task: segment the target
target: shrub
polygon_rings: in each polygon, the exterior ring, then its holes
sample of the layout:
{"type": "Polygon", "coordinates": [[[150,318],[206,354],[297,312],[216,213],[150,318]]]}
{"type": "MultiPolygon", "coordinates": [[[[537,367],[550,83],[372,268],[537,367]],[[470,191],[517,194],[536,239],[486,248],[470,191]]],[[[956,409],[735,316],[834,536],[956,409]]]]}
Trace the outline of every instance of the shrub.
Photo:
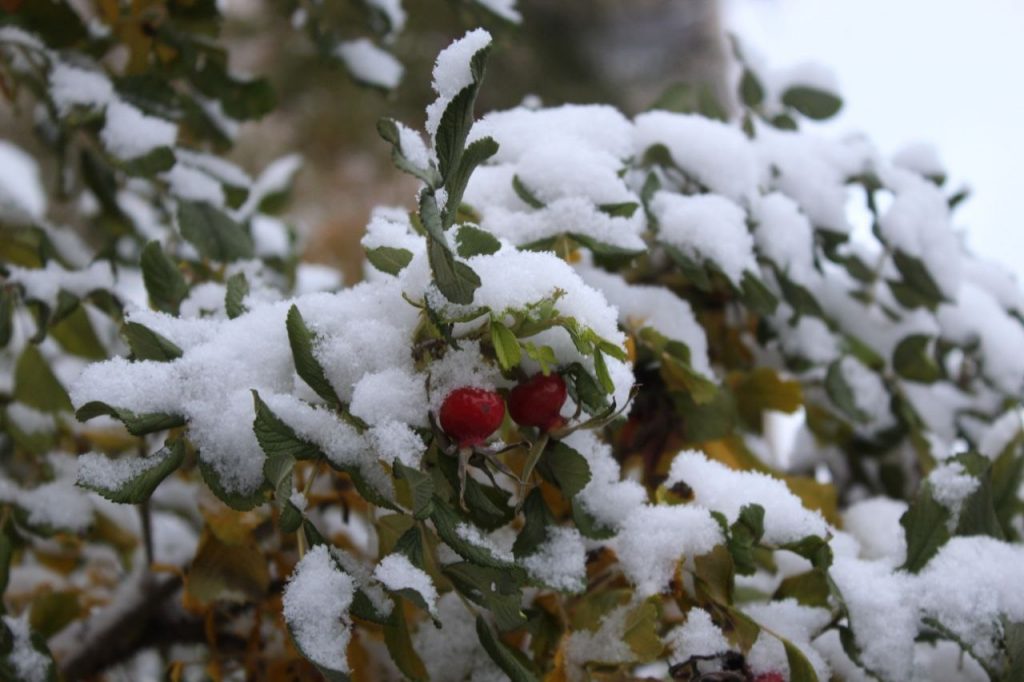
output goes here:
{"type": "Polygon", "coordinates": [[[737,99],[730,108],[676,93],[632,120],[608,106],[521,107],[473,118],[492,40],[485,30],[470,31],[438,56],[424,136],[395,120],[378,125],[398,167],[421,181],[415,211],[381,207],[367,226],[365,282],[344,290],[296,261],[294,232],[271,215],[301,161],[286,157],[253,180],[202,144],[227,146],[231,119],[259,116],[273,105],[262,85],[230,76],[221,50],[190,26],[215,15],[214,3],[171,3],[153,35],[134,36],[138,72],[111,78],[93,60],[110,37],[26,3],[0,31],[5,82],[31,92],[35,122],[58,161],[62,192],[42,193],[33,162],[5,142],[2,214],[5,475],[0,481],[0,585],[6,587],[0,665],[7,679],[46,680],[94,675],[116,662],[137,677],[152,669],[218,679],[306,677],[314,666],[326,679],[628,679],[651,676],[696,680],[1019,679],[1024,661],[1021,487],[1022,298],[1011,276],[967,253],[951,227],[952,196],[932,155],[919,148],[885,160],[863,139],[832,140],[801,128],[841,106],[829,81],[813,70],[774,72],[736,56],[737,99]],[[102,239],[94,250],[54,221],[59,207],[102,239]],[[779,425],[796,424],[793,447],[782,447],[779,425]]]}

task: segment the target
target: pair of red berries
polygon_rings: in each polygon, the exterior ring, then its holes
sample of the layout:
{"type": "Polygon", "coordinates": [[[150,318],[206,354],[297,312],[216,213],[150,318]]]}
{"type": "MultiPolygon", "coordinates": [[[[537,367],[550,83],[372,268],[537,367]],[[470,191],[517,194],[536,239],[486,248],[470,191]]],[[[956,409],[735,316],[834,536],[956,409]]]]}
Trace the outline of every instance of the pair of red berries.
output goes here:
{"type": "MultiPolygon", "coordinates": [[[[497,392],[473,387],[462,387],[451,392],[443,401],[439,414],[441,429],[462,448],[471,447],[482,444],[502,423],[505,412],[505,402],[497,392]]],[[[508,408],[512,419],[522,426],[530,426],[549,431],[565,423],[559,412],[566,399],[567,389],[564,380],[556,372],[548,375],[536,374],[510,391],[508,398],[508,408]]]]}

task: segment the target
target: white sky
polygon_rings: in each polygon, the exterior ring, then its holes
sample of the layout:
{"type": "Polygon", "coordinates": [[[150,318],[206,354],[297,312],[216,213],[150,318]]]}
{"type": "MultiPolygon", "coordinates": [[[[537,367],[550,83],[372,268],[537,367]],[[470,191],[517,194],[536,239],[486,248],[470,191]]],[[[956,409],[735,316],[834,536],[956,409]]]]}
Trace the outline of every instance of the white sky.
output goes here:
{"type": "Polygon", "coordinates": [[[827,65],[836,72],[845,104],[833,127],[839,132],[862,129],[884,153],[892,153],[911,140],[935,144],[955,186],[969,184],[974,193],[956,212],[956,226],[966,228],[968,245],[977,253],[1010,265],[1024,281],[1024,104],[1024,2],[1016,0],[724,0],[724,22],[776,67],[809,60],[827,65]]]}

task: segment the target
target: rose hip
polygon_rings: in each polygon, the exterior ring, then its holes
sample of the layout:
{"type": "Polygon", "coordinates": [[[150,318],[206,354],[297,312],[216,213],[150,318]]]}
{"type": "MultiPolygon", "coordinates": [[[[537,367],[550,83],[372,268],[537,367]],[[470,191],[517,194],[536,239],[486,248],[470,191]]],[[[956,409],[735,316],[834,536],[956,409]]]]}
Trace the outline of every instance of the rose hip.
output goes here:
{"type": "Polygon", "coordinates": [[[505,404],[499,393],[479,388],[463,387],[455,390],[446,396],[439,411],[440,424],[445,433],[456,442],[459,448],[473,447],[482,443],[501,425],[505,412],[505,404]]]}
{"type": "Polygon", "coordinates": [[[566,383],[558,373],[546,375],[539,373],[512,389],[509,395],[509,409],[512,419],[522,426],[534,426],[546,432],[563,425],[564,421],[559,412],[566,399],[567,393],[566,383]]]}

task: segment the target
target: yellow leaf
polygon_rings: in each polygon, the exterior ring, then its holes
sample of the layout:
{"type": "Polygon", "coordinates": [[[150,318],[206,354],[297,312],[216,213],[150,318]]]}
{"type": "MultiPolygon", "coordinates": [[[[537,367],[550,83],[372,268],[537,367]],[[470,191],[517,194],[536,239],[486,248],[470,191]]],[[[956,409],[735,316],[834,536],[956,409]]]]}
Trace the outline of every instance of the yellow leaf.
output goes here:
{"type": "Polygon", "coordinates": [[[803,502],[804,506],[810,509],[819,511],[830,524],[841,527],[841,519],[838,512],[838,496],[834,485],[820,483],[809,477],[787,476],[785,481],[790,490],[803,502]]]}
{"type": "Polygon", "coordinates": [[[269,586],[270,578],[266,560],[260,550],[251,539],[238,544],[226,544],[215,534],[205,529],[195,558],[186,577],[186,593],[193,599],[201,604],[221,600],[245,602],[258,599],[265,594],[269,586]]]}

